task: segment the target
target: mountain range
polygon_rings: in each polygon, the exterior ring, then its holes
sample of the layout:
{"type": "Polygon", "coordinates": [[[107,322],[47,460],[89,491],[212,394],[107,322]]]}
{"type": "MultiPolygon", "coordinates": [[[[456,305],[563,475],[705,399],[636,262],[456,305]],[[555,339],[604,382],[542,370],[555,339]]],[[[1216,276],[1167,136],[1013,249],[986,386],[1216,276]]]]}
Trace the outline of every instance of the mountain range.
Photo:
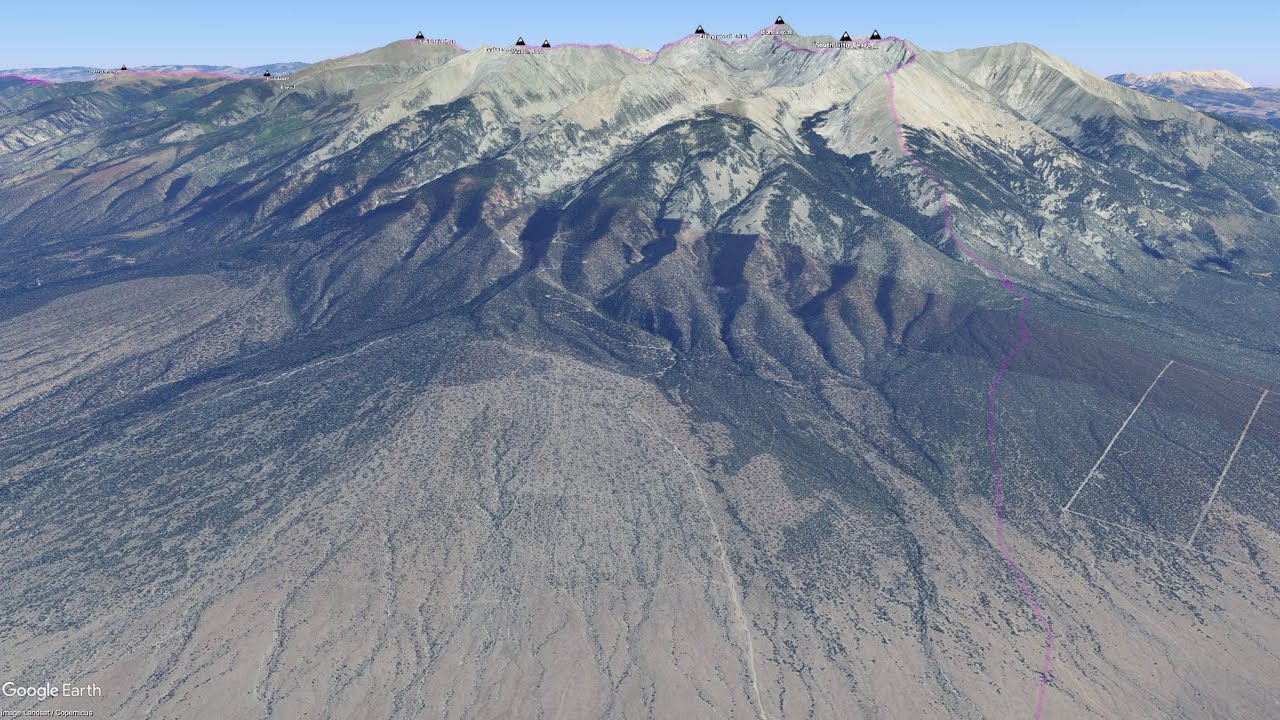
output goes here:
{"type": "MultiPolygon", "coordinates": [[[[266,72],[279,76],[301,69],[308,64],[299,62],[288,62],[246,67],[207,65],[154,65],[129,67],[127,63],[123,66],[136,72],[164,73],[174,75],[219,75],[231,78],[253,78],[261,76],[266,72]]],[[[67,66],[52,68],[17,68],[0,71],[0,76],[9,76],[32,79],[52,83],[92,81],[116,72],[117,68],[96,68],[84,66],[67,66]]]]}
{"type": "Polygon", "coordinates": [[[1128,87],[1147,88],[1193,86],[1206,89],[1223,90],[1250,90],[1253,86],[1235,74],[1225,70],[1214,70],[1212,71],[1176,71],[1155,73],[1144,76],[1130,73],[1118,75],[1108,76],[1108,80],[1128,87]]]}
{"type": "Polygon", "coordinates": [[[105,696],[59,703],[110,717],[845,717],[1266,717],[1274,714],[1280,617],[1274,568],[1280,553],[1280,409],[1270,392],[1280,380],[1280,132],[1200,112],[1096,76],[1027,44],[934,53],[897,38],[844,43],[777,25],[732,44],[691,35],[646,58],[610,47],[474,48],[407,40],[291,71],[288,80],[148,72],[45,85],[0,78],[0,543],[1,676],[97,683],[105,696]]]}
{"type": "Polygon", "coordinates": [[[1145,76],[1126,74],[1108,76],[1108,80],[1117,84],[1138,89],[1154,96],[1167,98],[1214,115],[1280,128],[1280,88],[1254,87],[1241,78],[1227,71],[1187,71],[1159,73],[1145,76]]]}

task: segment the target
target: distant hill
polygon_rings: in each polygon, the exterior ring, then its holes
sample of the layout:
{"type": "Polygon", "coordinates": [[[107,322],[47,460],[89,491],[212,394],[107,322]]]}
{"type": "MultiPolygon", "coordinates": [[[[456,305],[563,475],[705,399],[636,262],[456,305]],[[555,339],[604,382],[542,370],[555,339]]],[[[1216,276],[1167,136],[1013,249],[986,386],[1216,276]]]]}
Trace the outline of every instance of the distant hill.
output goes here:
{"type": "Polygon", "coordinates": [[[1252,85],[1235,74],[1225,70],[1211,70],[1209,71],[1180,71],[1155,73],[1145,76],[1129,73],[1107,77],[1113,82],[1130,87],[1140,88],[1155,87],[1188,86],[1222,90],[1246,90],[1252,88],[1252,85]]]}
{"type": "MultiPolygon", "coordinates": [[[[269,70],[274,76],[292,72],[305,68],[308,63],[296,62],[287,62],[248,67],[205,65],[192,65],[130,66],[130,68],[139,71],[186,73],[213,73],[239,77],[256,77],[269,70]]],[[[92,80],[101,76],[104,70],[113,70],[117,68],[102,68],[81,66],[50,68],[20,68],[0,70],[0,76],[11,75],[38,79],[53,83],[85,81],[92,80]]]]}
{"type": "Polygon", "coordinates": [[[1119,85],[1139,90],[1148,94],[1177,101],[1196,109],[1232,118],[1242,119],[1280,129],[1280,88],[1255,87],[1228,70],[1164,72],[1144,76],[1131,73],[1108,76],[1108,80],[1119,85]]]}

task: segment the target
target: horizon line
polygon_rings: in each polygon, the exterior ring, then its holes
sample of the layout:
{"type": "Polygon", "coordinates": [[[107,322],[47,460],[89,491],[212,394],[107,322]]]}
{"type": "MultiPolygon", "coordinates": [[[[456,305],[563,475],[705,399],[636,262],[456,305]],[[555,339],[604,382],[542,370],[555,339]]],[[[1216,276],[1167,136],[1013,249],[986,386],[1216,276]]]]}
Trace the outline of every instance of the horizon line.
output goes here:
{"type": "MultiPolygon", "coordinates": [[[[180,63],[176,62],[136,65],[137,70],[116,70],[102,66],[76,65],[0,68],[0,80],[15,79],[39,85],[52,85],[76,82],[92,82],[94,79],[60,80],[20,74],[14,71],[101,70],[108,76],[121,72],[152,75],[221,77],[230,80],[249,80],[261,78],[224,73],[218,70],[254,70],[280,65],[302,65],[299,69],[359,55],[402,42],[433,44],[450,46],[465,54],[488,48],[513,47],[515,42],[501,45],[481,43],[469,49],[449,38],[425,38],[423,42],[409,36],[349,53],[327,57],[311,62],[299,60],[277,61],[242,65],[222,63],[180,63]],[[156,70],[164,67],[210,69],[174,70],[156,70]]],[[[1233,70],[1224,68],[1158,70],[1150,73],[1123,71],[1104,74],[1091,71],[1072,60],[1026,41],[1011,42],[957,48],[950,50],[925,50],[929,52],[947,53],[965,50],[1027,45],[1062,59],[1103,79],[1124,75],[1143,77],[1160,74],[1186,72],[1227,72],[1249,84],[1251,89],[1280,89],[1280,85],[1260,85],[1252,83],[1233,70]]],[[[548,49],[531,44],[529,54],[541,54],[541,50],[564,48],[595,49],[613,49],[641,62],[650,61],[671,47],[700,35],[695,31],[663,44],[656,51],[641,47],[629,48],[610,42],[599,43],[569,42],[551,45],[548,49]]],[[[769,23],[745,37],[732,40],[721,39],[743,33],[705,33],[700,36],[726,46],[740,45],[763,36],[785,37],[763,32],[779,23],[769,23]]],[[[877,40],[866,37],[855,37],[846,42],[897,40],[910,45],[913,50],[923,49],[903,37],[887,35],[877,40]]],[[[806,35],[794,30],[789,22],[780,25],[793,29],[792,37],[819,38],[836,36],[825,33],[806,35]]],[[[838,48],[802,48],[792,46],[795,51],[830,50],[838,48]]],[[[844,42],[834,38],[832,42],[844,42]]]]}

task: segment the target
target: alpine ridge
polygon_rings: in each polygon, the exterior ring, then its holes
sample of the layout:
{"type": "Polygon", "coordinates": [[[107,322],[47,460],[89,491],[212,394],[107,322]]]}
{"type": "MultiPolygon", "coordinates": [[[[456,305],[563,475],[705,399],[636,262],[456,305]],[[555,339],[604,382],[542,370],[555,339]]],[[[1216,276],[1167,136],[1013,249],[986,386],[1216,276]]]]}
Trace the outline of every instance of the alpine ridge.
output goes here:
{"type": "Polygon", "coordinates": [[[1280,135],[1119,86],[1026,44],[937,53],[891,37],[844,42],[773,25],[737,43],[691,35],[650,54],[610,47],[456,46],[410,39],[263,79],[137,72],[45,85],[0,78],[0,474],[3,677],[71,677],[107,692],[58,705],[110,717],[1036,717],[1267,717],[1280,664],[1275,565],[1280,525],[1277,295],[1280,135]]]}

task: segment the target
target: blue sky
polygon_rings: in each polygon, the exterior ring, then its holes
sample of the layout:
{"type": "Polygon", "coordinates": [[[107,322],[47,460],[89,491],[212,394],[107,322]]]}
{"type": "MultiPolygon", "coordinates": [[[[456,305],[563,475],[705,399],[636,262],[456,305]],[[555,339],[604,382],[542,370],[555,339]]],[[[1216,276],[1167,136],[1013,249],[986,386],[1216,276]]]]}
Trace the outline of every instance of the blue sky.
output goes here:
{"type": "Polygon", "coordinates": [[[1220,0],[1211,3],[1176,0],[1037,2],[1030,0],[977,3],[952,0],[886,0],[870,3],[794,3],[747,0],[696,3],[649,0],[634,3],[486,0],[450,3],[394,0],[311,0],[227,0],[199,3],[147,0],[60,1],[4,0],[0,15],[0,68],[75,65],[112,66],[180,63],[250,65],[294,60],[311,61],[368,49],[423,30],[428,36],[454,38],[466,47],[510,42],[516,35],[555,41],[606,42],[651,48],[687,33],[699,22],[712,32],[751,32],[781,14],[802,33],[865,33],[874,27],[934,50],[1022,41],[1033,43],[1099,74],[1184,69],[1229,69],[1256,84],[1280,86],[1280,1],[1220,0]]]}

